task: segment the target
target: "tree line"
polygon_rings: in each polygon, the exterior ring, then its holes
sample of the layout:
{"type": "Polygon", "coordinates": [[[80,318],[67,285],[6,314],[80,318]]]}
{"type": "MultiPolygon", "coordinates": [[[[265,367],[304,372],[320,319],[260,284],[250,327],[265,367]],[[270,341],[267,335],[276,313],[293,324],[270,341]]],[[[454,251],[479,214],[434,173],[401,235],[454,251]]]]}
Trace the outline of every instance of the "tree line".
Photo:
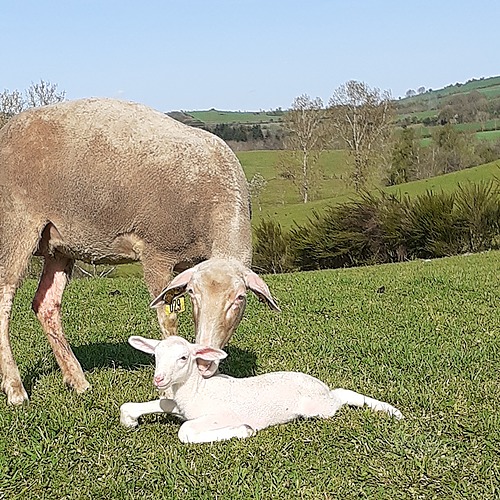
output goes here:
{"type": "MultiPolygon", "coordinates": [[[[389,92],[370,87],[362,82],[350,81],[335,89],[326,107],[320,98],[312,98],[306,94],[297,97],[283,117],[284,149],[280,161],[280,175],[294,183],[305,204],[310,200],[311,194],[322,179],[319,160],[323,152],[329,149],[345,149],[348,154],[347,158],[350,168],[349,180],[356,192],[360,192],[370,180],[379,184],[392,185],[451,172],[500,158],[500,141],[478,141],[474,134],[457,130],[451,120],[443,121],[443,125],[436,128],[428,145],[423,145],[417,129],[407,126],[397,126],[394,103],[389,92]]],[[[482,108],[470,94],[464,97],[454,96],[455,103],[476,102],[475,112],[470,115],[477,118],[482,108]]]]}

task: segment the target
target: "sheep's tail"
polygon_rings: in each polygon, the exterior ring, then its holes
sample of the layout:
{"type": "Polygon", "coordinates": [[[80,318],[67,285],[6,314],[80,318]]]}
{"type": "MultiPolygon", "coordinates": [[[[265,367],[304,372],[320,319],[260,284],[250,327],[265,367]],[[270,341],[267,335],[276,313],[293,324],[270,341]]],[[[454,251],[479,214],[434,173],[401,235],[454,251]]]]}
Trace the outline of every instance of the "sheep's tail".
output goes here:
{"type": "Polygon", "coordinates": [[[398,419],[402,419],[403,415],[397,408],[385,402],[380,401],[350,390],[344,389],[335,389],[330,392],[332,398],[338,401],[339,407],[345,405],[360,407],[367,406],[376,411],[383,411],[398,419]]]}

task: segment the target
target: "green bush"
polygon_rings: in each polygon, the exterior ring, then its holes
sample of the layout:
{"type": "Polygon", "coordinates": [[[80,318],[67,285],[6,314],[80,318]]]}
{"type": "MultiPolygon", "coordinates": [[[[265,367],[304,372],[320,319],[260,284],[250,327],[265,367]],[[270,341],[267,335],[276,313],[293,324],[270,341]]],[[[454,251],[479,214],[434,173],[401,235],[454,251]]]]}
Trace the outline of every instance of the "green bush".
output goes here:
{"type": "Polygon", "coordinates": [[[321,213],[315,212],[305,225],[295,227],[286,235],[278,224],[270,221],[261,224],[257,229],[255,264],[267,272],[280,272],[293,269],[309,270],[394,262],[414,258],[434,258],[469,252],[476,252],[500,247],[500,192],[498,180],[487,183],[466,184],[453,193],[434,193],[430,191],[414,198],[402,198],[382,192],[376,193],[363,193],[359,199],[328,207],[321,213]]]}
{"type": "Polygon", "coordinates": [[[456,209],[460,228],[466,251],[472,252],[476,252],[499,247],[500,227],[500,184],[498,180],[487,182],[469,183],[464,186],[459,185],[458,191],[456,193],[456,209]]]}
{"type": "Polygon", "coordinates": [[[408,257],[423,258],[441,257],[460,253],[462,245],[457,217],[453,209],[455,195],[442,192],[438,194],[428,190],[425,194],[418,196],[412,200],[407,197],[403,199],[404,215],[400,226],[401,236],[408,249],[408,257]]]}
{"type": "Polygon", "coordinates": [[[398,197],[383,192],[372,194],[364,192],[359,199],[327,208],[323,214],[316,213],[314,218],[305,226],[293,229],[291,239],[297,266],[302,269],[346,267],[368,264],[373,264],[403,260],[406,254],[406,250],[400,234],[400,221],[402,217],[403,208],[398,197]]]}
{"type": "Polygon", "coordinates": [[[255,230],[256,241],[254,245],[253,258],[253,266],[258,272],[273,273],[281,273],[293,271],[293,258],[290,247],[290,238],[288,233],[283,231],[280,224],[269,219],[266,219],[261,221],[255,230]]]}

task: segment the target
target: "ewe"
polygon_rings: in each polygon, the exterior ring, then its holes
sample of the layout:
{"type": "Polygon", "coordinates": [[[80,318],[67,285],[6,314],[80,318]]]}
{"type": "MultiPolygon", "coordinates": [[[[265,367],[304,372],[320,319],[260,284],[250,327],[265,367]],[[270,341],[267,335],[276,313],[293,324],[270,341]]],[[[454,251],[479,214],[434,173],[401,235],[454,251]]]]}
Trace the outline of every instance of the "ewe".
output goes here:
{"type": "MultiPolygon", "coordinates": [[[[9,343],[9,320],[15,293],[32,254],[44,257],[44,268],[32,306],[54,351],[65,382],[81,393],[90,386],[64,335],[61,318],[62,296],[76,259],[95,264],[118,264],[137,261],[142,263],[145,281],[156,306],[171,302],[175,296],[189,293],[192,300],[197,341],[218,348],[225,347],[243,314],[247,289],[252,290],[273,309],[278,309],[264,282],[249,269],[252,251],[249,198],[245,176],[237,157],[221,139],[205,131],[188,126],[142,105],[110,99],[83,99],[28,110],[10,119],[0,131],[0,359],[1,389],[6,393],[9,404],[19,405],[28,399],[9,343]],[[182,272],[166,289],[175,272],[182,272]]],[[[164,337],[177,332],[177,313],[158,306],[157,315],[164,337]]]]}
{"type": "Polygon", "coordinates": [[[224,351],[191,343],[180,337],[173,336],[161,341],[132,336],[128,341],[132,346],[144,352],[155,355],[156,361],[154,384],[160,391],[169,390],[173,399],[163,399],[142,403],[124,403],[120,409],[120,422],[127,427],[137,426],[139,417],[145,414],[163,412],[176,414],[186,420],[180,427],[178,435],[181,441],[187,443],[198,443],[225,440],[235,437],[244,438],[254,435],[258,430],[274,425],[287,422],[299,417],[332,417],[342,405],[367,406],[375,410],[383,411],[399,419],[403,417],[399,410],[387,403],[370,398],[349,390],[341,389],[330,390],[323,382],[306,374],[297,372],[275,372],[248,378],[235,378],[219,374],[207,379],[202,376],[197,367],[197,361],[208,362],[219,361],[227,356],[224,351]]]}

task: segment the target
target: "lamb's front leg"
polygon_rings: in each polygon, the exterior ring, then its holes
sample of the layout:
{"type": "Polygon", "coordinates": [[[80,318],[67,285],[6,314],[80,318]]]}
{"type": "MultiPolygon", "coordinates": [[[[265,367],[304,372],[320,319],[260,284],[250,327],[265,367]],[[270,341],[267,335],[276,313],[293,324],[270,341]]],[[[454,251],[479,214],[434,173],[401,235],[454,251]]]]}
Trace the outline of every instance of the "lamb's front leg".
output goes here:
{"type": "Polygon", "coordinates": [[[120,423],[126,427],[136,427],[138,424],[138,418],[144,415],[154,413],[178,413],[178,409],[174,401],[170,399],[159,399],[157,400],[141,403],[136,403],[130,402],[122,404],[120,408],[120,423]]]}
{"type": "Polygon", "coordinates": [[[203,443],[226,440],[236,437],[242,439],[255,435],[256,431],[248,425],[244,424],[234,425],[230,420],[211,416],[205,416],[184,422],[179,429],[178,436],[181,442],[186,443],[203,443]]]}

